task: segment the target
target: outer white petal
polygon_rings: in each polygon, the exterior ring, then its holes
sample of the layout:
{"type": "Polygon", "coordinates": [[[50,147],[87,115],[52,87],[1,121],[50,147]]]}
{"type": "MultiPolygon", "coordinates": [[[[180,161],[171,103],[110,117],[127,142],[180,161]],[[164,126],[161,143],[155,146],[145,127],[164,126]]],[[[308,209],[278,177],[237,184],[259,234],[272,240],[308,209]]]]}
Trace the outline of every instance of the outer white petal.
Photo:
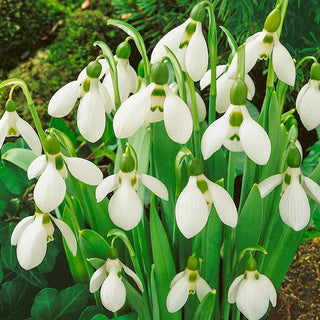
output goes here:
{"type": "Polygon", "coordinates": [[[141,181],[141,183],[154,193],[154,194],[163,199],[167,201],[168,201],[168,192],[166,187],[161,181],[154,177],[149,175],[143,174],[139,174],[138,177],[141,181]]]}
{"type": "Polygon", "coordinates": [[[107,114],[110,114],[112,110],[115,110],[114,102],[111,99],[108,89],[104,85],[99,82],[98,84],[99,88],[99,93],[101,96],[102,101],[103,103],[104,109],[107,114]]]}
{"type": "Polygon", "coordinates": [[[90,280],[89,289],[91,293],[93,293],[97,291],[99,289],[106,277],[106,265],[104,264],[94,272],[90,280]]]}
{"type": "Polygon", "coordinates": [[[209,190],[213,203],[221,221],[225,224],[233,228],[236,226],[238,218],[237,209],[231,197],[227,191],[223,188],[207,179],[206,180],[208,184],[209,190]]]}
{"type": "Polygon", "coordinates": [[[305,94],[309,88],[310,86],[310,82],[309,82],[303,86],[299,92],[297,97],[296,100],[296,109],[299,114],[300,114],[301,110],[301,101],[305,94]]]}
{"type": "Polygon", "coordinates": [[[134,280],[138,287],[141,292],[144,292],[142,283],[140,279],[135,272],[134,272],[129,268],[127,266],[120,262],[121,266],[127,275],[128,275],[134,280]]]}
{"type": "Polygon", "coordinates": [[[109,310],[113,312],[115,312],[119,310],[125,303],[126,297],[126,290],[124,285],[118,276],[115,272],[111,272],[103,283],[100,292],[101,297],[101,301],[104,307],[109,310]]]}
{"type": "Polygon", "coordinates": [[[264,180],[258,184],[258,187],[262,198],[263,198],[269,194],[273,189],[283,181],[285,174],[286,173],[281,173],[283,174],[277,174],[269,177],[264,180]]]}
{"type": "Polygon", "coordinates": [[[251,77],[247,74],[245,74],[245,82],[247,86],[248,90],[247,97],[249,100],[252,100],[255,94],[255,86],[253,81],[251,77]]]}
{"type": "Polygon", "coordinates": [[[183,276],[176,282],[169,292],[166,302],[167,308],[170,313],[173,313],[177,311],[183,307],[186,302],[188,298],[189,293],[190,285],[188,277],[184,276],[183,276]]]}
{"type": "Polygon", "coordinates": [[[57,219],[51,215],[50,216],[50,217],[58,227],[62,234],[65,239],[67,245],[73,256],[76,256],[77,250],[77,242],[75,237],[71,229],[66,223],[61,220],[57,219]]]}
{"type": "MultiPolygon", "coordinates": [[[[212,69],[208,70],[200,81],[200,89],[202,90],[208,86],[211,82],[211,70],[212,69]]],[[[217,79],[226,71],[227,65],[218,65],[216,68],[216,77],[217,79]]]]}
{"type": "Polygon", "coordinates": [[[235,279],[232,283],[228,291],[228,302],[231,303],[235,303],[238,292],[239,287],[244,278],[244,276],[243,274],[235,278],[235,279]]]}
{"type": "Polygon", "coordinates": [[[120,227],[125,230],[129,230],[135,227],[140,221],[142,216],[143,210],[142,202],[137,193],[131,186],[131,180],[128,181],[128,179],[122,178],[121,184],[119,188],[111,198],[108,206],[109,212],[110,217],[114,224],[120,227]]]}
{"type": "Polygon", "coordinates": [[[6,137],[8,129],[8,111],[5,111],[2,118],[1,117],[0,124],[0,148],[1,148],[6,137]]]}
{"type": "Polygon", "coordinates": [[[113,175],[109,176],[102,180],[102,182],[97,186],[96,191],[96,196],[97,202],[99,202],[103,200],[106,196],[109,193],[115,190],[118,186],[118,174],[113,175]]]}
{"type": "MultiPolygon", "coordinates": [[[[199,122],[205,120],[206,114],[206,107],[205,103],[202,98],[200,94],[196,91],[195,90],[195,94],[198,112],[198,118],[199,122]]],[[[188,85],[186,85],[187,93],[187,105],[192,115],[192,102],[191,97],[190,90],[188,85]]],[[[176,93],[178,88],[176,84],[176,88],[173,89],[171,85],[170,86],[170,87],[174,93],[176,93]]]]}
{"type": "Polygon", "coordinates": [[[189,139],[192,133],[193,127],[192,117],[190,111],[188,107],[181,98],[174,94],[169,87],[165,86],[165,90],[166,96],[164,104],[164,121],[167,133],[169,137],[174,141],[182,144],[186,143],[189,139]]]}
{"type": "Polygon", "coordinates": [[[12,233],[11,238],[11,245],[17,245],[19,238],[23,232],[28,226],[34,222],[34,216],[28,216],[30,217],[23,218],[16,226],[12,233]]]}
{"type": "Polygon", "coordinates": [[[170,284],[170,288],[172,288],[177,282],[182,276],[183,278],[183,276],[185,272],[183,271],[179,272],[179,273],[175,275],[170,284]]]}
{"type": "Polygon", "coordinates": [[[307,194],[308,195],[313,199],[319,203],[320,203],[320,186],[308,177],[302,177],[302,185],[307,194]]]}
{"type": "Polygon", "coordinates": [[[133,135],[141,126],[147,117],[150,111],[151,101],[151,94],[156,84],[152,83],[144,89],[133,95],[126,100],[124,102],[120,107],[116,113],[113,122],[113,126],[116,137],[120,138],[120,139],[129,137],[133,135]]]}
{"type": "Polygon", "coordinates": [[[103,175],[100,169],[93,163],[85,159],[74,157],[69,157],[63,156],[63,158],[67,165],[70,172],[74,177],[83,182],[90,185],[97,185],[102,181],[103,177],[103,175]]]}
{"type": "Polygon", "coordinates": [[[263,128],[256,122],[252,119],[247,110],[245,106],[243,106],[243,121],[240,127],[239,132],[240,138],[240,142],[245,152],[251,160],[255,162],[260,165],[264,165],[268,162],[271,152],[271,143],[269,138],[267,134],[263,128]]]}
{"type": "Polygon", "coordinates": [[[202,26],[201,22],[197,22],[196,30],[192,36],[187,48],[185,56],[185,62],[187,71],[193,81],[199,81],[203,77],[207,70],[208,62],[208,51],[206,42],[202,32],[202,26]]]}
{"type": "Polygon", "coordinates": [[[304,190],[300,184],[298,178],[291,176],[291,181],[289,185],[284,192],[280,201],[279,206],[280,215],[284,223],[291,227],[296,231],[300,230],[307,226],[310,218],[310,208],[309,204],[308,199],[304,190]]]}
{"type": "Polygon", "coordinates": [[[208,219],[209,213],[208,206],[202,193],[197,185],[196,176],[191,176],[188,183],[179,196],[176,205],[175,209],[177,225],[181,232],[186,238],[190,238],[194,236],[200,232],[204,227],[208,219]]]}
{"type": "Polygon", "coordinates": [[[262,274],[259,274],[259,284],[260,284],[265,295],[271,302],[273,307],[277,306],[276,305],[277,296],[276,291],[272,283],[269,278],[262,274]]]}
{"type": "Polygon", "coordinates": [[[230,93],[231,87],[235,81],[235,80],[228,77],[228,73],[225,73],[218,79],[216,83],[217,87],[216,109],[218,113],[224,113],[228,108],[231,103],[230,100],[230,93]]]}
{"type": "Polygon", "coordinates": [[[49,162],[46,168],[40,177],[35,187],[34,192],[34,200],[37,205],[42,212],[47,213],[55,209],[60,205],[63,200],[65,196],[66,190],[66,185],[64,180],[56,169],[55,170],[54,164],[49,162]]]}
{"type": "Polygon", "coordinates": [[[76,102],[76,101],[80,94],[80,88],[81,82],[77,80],[71,82],[67,84],[61,88],[54,94],[50,100],[48,107],[48,112],[50,116],[57,117],[63,117],[70,113],[76,102]]]}
{"type": "Polygon", "coordinates": [[[46,166],[47,162],[46,155],[41,155],[31,162],[31,163],[28,168],[27,173],[28,179],[30,179],[34,178],[42,173],[46,166]]]}
{"type": "Polygon", "coordinates": [[[211,291],[211,289],[209,285],[207,283],[202,277],[198,276],[196,282],[196,290],[198,298],[200,301],[201,302],[203,298],[204,298],[207,293],[211,291]]]}
{"type": "Polygon", "coordinates": [[[292,58],[290,54],[286,48],[282,45],[278,39],[274,39],[273,56],[273,67],[276,74],[279,79],[284,82],[291,86],[293,86],[295,82],[296,72],[294,63],[292,58]]]}
{"type": "Polygon", "coordinates": [[[128,76],[130,80],[130,91],[131,93],[135,93],[137,92],[138,84],[138,77],[136,72],[133,67],[129,64],[128,63],[127,70],[128,76]]]}

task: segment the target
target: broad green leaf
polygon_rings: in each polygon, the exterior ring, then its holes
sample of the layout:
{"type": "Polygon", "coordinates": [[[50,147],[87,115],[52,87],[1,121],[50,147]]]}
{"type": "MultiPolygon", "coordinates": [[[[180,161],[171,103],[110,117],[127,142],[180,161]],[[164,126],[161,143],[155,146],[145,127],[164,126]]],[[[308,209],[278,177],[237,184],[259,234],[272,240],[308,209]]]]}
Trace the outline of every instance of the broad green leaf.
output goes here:
{"type": "Polygon", "coordinates": [[[32,319],[37,320],[46,319],[51,320],[56,318],[56,317],[59,313],[61,309],[61,303],[58,290],[57,290],[53,288],[45,288],[40,291],[37,295],[34,300],[34,303],[31,309],[31,313],[32,319]]]}
{"type": "Polygon", "coordinates": [[[99,234],[96,232],[92,230],[88,229],[85,229],[80,231],[80,237],[79,237],[81,249],[87,258],[99,258],[106,261],[108,257],[108,252],[109,246],[105,239],[99,234]]]}
{"type": "Polygon", "coordinates": [[[216,294],[216,290],[213,290],[206,294],[206,295],[201,302],[197,308],[192,320],[211,320],[213,315],[215,300],[216,294]]]}
{"type": "Polygon", "coordinates": [[[11,235],[16,225],[15,223],[7,223],[7,224],[2,230],[0,238],[1,238],[1,264],[3,268],[8,269],[13,271],[15,268],[17,264],[16,250],[16,246],[12,246],[11,243],[11,235]]]}
{"type": "MultiPolygon", "coordinates": [[[[79,320],[90,320],[94,318],[94,316],[103,314],[107,312],[105,308],[99,307],[95,305],[91,305],[91,306],[86,307],[84,311],[81,314],[79,318],[79,320]]],[[[110,318],[105,318],[108,319],[110,318]]]]}
{"type": "Polygon", "coordinates": [[[27,149],[17,148],[12,148],[14,149],[10,149],[2,155],[2,159],[12,163],[13,164],[19,167],[25,171],[27,171],[28,168],[31,163],[36,157],[36,155],[31,150],[27,149]]]}
{"type": "Polygon", "coordinates": [[[95,316],[90,319],[92,320],[108,320],[109,318],[102,314],[99,314],[95,315],[95,316]]]}
{"type": "Polygon", "coordinates": [[[54,268],[56,260],[57,257],[62,248],[62,247],[59,241],[60,246],[58,246],[58,236],[55,236],[55,240],[47,244],[47,251],[45,257],[43,261],[38,267],[39,271],[42,273],[47,273],[51,272],[54,268]]]}
{"type": "Polygon", "coordinates": [[[28,282],[36,287],[43,288],[47,286],[48,285],[48,281],[44,274],[43,274],[39,271],[37,269],[25,270],[23,268],[19,267],[15,270],[17,272],[16,273],[28,282]]]}

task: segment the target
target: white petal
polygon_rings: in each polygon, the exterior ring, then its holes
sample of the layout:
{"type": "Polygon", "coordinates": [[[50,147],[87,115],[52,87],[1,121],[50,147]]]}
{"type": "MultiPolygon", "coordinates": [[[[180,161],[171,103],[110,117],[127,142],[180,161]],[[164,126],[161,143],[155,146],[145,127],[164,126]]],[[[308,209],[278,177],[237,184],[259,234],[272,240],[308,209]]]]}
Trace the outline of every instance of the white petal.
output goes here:
{"type": "Polygon", "coordinates": [[[184,272],[185,271],[183,271],[179,272],[179,273],[175,275],[170,284],[170,288],[172,288],[177,282],[182,276],[183,278],[184,272]]]}
{"type": "Polygon", "coordinates": [[[320,186],[308,177],[303,177],[302,180],[302,185],[308,195],[313,199],[319,203],[320,201],[320,186]]]}
{"type": "Polygon", "coordinates": [[[267,134],[261,126],[251,118],[245,106],[243,106],[243,121],[240,127],[239,132],[240,138],[240,142],[245,152],[250,159],[260,165],[264,165],[268,162],[271,152],[271,145],[270,140],[267,134]]]}
{"type": "Polygon", "coordinates": [[[138,77],[136,72],[133,67],[129,64],[128,63],[127,70],[128,76],[130,80],[130,91],[131,93],[135,93],[137,92],[138,84],[138,77]]]}
{"type": "Polygon", "coordinates": [[[272,283],[269,278],[262,274],[259,274],[259,284],[260,284],[264,291],[265,296],[271,301],[273,307],[277,306],[276,305],[277,296],[276,291],[272,283]]]}
{"type": "Polygon", "coordinates": [[[8,129],[8,111],[5,111],[0,121],[0,148],[1,150],[4,141],[6,137],[8,129]]]}
{"type": "Polygon", "coordinates": [[[121,228],[125,230],[129,230],[135,227],[140,221],[142,216],[143,210],[142,202],[137,193],[131,186],[131,180],[123,178],[121,184],[119,188],[111,198],[108,206],[109,212],[110,217],[114,224],[121,228]]]}
{"type": "Polygon", "coordinates": [[[255,94],[255,86],[253,81],[251,77],[247,74],[245,74],[245,82],[247,86],[248,90],[247,97],[248,100],[252,100],[255,94]]]}
{"type": "Polygon", "coordinates": [[[279,40],[275,39],[274,38],[273,57],[273,67],[276,74],[279,79],[280,80],[291,86],[293,86],[295,82],[296,72],[294,63],[290,54],[286,48],[281,44],[279,40]]]}
{"type": "Polygon", "coordinates": [[[208,62],[208,51],[206,42],[202,32],[202,26],[201,22],[197,22],[196,30],[192,36],[187,48],[185,58],[186,69],[190,76],[193,81],[199,81],[204,75],[207,70],[208,62]]]}
{"type": "Polygon", "coordinates": [[[34,192],[34,200],[37,205],[42,212],[47,213],[55,209],[60,205],[63,200],[65,196],[66,190],[66,185],[64,180],[55,168],[53,163],[49,162],[46,168],[40,177],[35,187],[34,192]]]}
{"type": "Polygon", "coordinates": [[[57,91],[52,97],[49,103],[48,108],[48,112],[50,116],[57,117],[63,117],[70,113],[76,102],[76,101],[80,94],[80,82],[76,80],[69,83],[64,86],[57,91]]]}
{"type": "Polygon", "coordinates": [[[166,187],[161,181],[156,178],[149,175],[143,174],[139,174],[138,176],[141,181],[141,183],[154,193],[154,194],[163,199],[167,201],[168,201],[168,192],[166,187]]]}
{"type": "MultiPolygon", "coordinates": [[[[208,70],[200,81],[200,89],[202,90],[208,86],[211,82],[211,70],[212,69],[208,70]]],[[[226,71],[227,65],[218,65],[216,68],[216,77],[217,79],[226,71]]]]}
{"type": "Polygon", "coordinates": [[[196,282],[196,290],[199,301],[201,302],[202,300],[206,295],[208,293],[212,290],[211,289],[209,285],[207,283],[202,277],[198,276],[196,282]]]}
{"type": "Polygon", "coordinates": [[[132,271],[132,270],[122,263],[121,264],[120,262],[121,266],[127,275],[128,275],[134,280],[138,287],[141,292],[144,292],[142,283],[140,279],[135,272],[132,271]]]}
{"type": "Polygon", "coordinates": [[[289,185],[283,194],[279,204],[280,215],[284,223],[291,227],[296,231],[300,230],[307,226],[310,218],[310,208],[309,204],[308,199],[305,192],[299,182],[298,177],[291,176],[291,181],[289,185]]]}
{"type": "Polygon", "coordinates": [[[202,193],[197,185],[196,177],[191,176],[187,185],[178,197],[175,209],[176,219],[178,227],[183,235],[187,238],[191,238],[200,232],[204,227],[208,219],[209,213],[208,206],[202,193]]]}
{"type": "Polygon", "coordinates": [[[244,279],[244,275],[243,274],[235,278],[235,279],[232,283],[228,291],[228,302],[231,303],[235,303],[238,291],[240,285],[242,280],[244,279]]]}
{"type": "Polygon", "coordinates": [[[208,184],[209,190],[213,203],[221,221],[225,224],[233,228],[236,226],[238,218],[237,209],[231,197],[227,191],[219,185],[212,182],[207,179],[206,180],[208,184]]]}
{"type": "Polygon", "coordinates": [[[76,256],[77,250],[77,242],[75,236],[72,231],[71,229],[66,223],[61,220],[54,218],[51,214],[50,217],[54,222],[57,226],[61,232],[63,237],[64,237],[67,245],[73,256],[76,256]]]}
{"type": "Polygon", "coordinates": [[[17,245],[19,238],[23,232],[29,225],[33,223],[34,219],[34,216],[30,216],[25,218],[24,218],[17,224],[12,233],[11,238],[11,245],[17,245]]]}
{"type": "Polygon", "coordinates": [[[101,96],[102,101],[103,103],[104,109],[107,114],[110,114],[112,110],[115,110],[114,102],[112,102],[108,89],[104,85],[99,82],[98,84],[99,88],[99,93],[101,96]]]}
{"type": "Polygon", "coordinates": [[[42,173],[46,166],[47,162],[46,155],[41,155],[31,162],[31,163],[28,168],[27,172],[28,178],[29,180],[36,177],[42,173]]]}
{"type": "Polygon", "coordinates": [[[281,173],[283,174],[277,174],[269,177],[264,180],[258,184],[258,186],[261,196],[261,198],[263,198],[269,194],[273,189],[283,181],[285,174],[286,173],[281,173]]]}
{"type": "Polygon", "coordinates": [[[70,172],[74,177],[83,182],[90,185],[97,185],[102,181],[103,177],[103,175],[100,169],[93,163],[85,159],[74,157],[67,157],[63,156],[63,158],[67,165],[70,172]]]}
{"type": "Polygon", "coordinates": [[[96,191],[96,196],[97,202],[99,202],[103,200],[106,196],[109,193],[115,190],[118,186],[118,174],[114,175],[109,176],[102,180],[102,182],[97,186],[96,191]]]}
{"type": "Polygon", "coordinates": [[[125,303],[126,297],[126,290],[124,285],[116,273],[112,272],[111,272],[103,283],[100,291],[101,297],[101,301],[104,307],[109,310],[113,312],[115,312],[119,310],[125,303]]]}
{"type": "Polygon", "coordinates": [[[305,94],[308,90],[310,86],[310,82],[309,82],[303,86],[299,92],[296,99],[296,109],[299,114],[300,114],[301,109],[300,104],[301,106],[301,101],[305,94]]]}
{"type": "MultiPolygon", "coordinates": [[[[200,94],[196,91],[195,90],[195,95],[196,99],[198,114],[198,121],[201,122],[206,119],[206,107],[205,103],[202,98],[200,94]]],[[[191,97],[190,90],[188,85],[186,85],[187,93],[187,105],[192,115],[192,102],[191,97]]],[[[175,92],[174,90],[172,91],[176,93],[177,89],[175,92]]],[[[172,90],[171,86],[170,84],[170,87],[172,90]]]]}
{"type": "Polygon", "coordinates": [[[188,107],[181,98],[174,94],[169,87],[165,87],[166,98],[164,104],[164,121],[167,133],[170,138],[174,141],[182,144],[186,143],[189,139],[192,133],[193,128],[192,117],[190,111],[188,107]]]}
{"type": "Polygon", "coordinates": [[[216,83],[217,87],[216,109],[217,113],[224,113],[228,108],[231,103],[230,100],[230,93],[231,87],[235,81],[236,80],[228,78],[228,73],[224,74],[218,79],[216,83]]]}
{"type": "Polygon", "coordinates": [[[89,283],[90,288],[89,289],[91,293],[93,293],[97,291],[99,289],[106,277],[106,265],[104,264],[94,272],[90,280],[90,285],[89,283]]]}

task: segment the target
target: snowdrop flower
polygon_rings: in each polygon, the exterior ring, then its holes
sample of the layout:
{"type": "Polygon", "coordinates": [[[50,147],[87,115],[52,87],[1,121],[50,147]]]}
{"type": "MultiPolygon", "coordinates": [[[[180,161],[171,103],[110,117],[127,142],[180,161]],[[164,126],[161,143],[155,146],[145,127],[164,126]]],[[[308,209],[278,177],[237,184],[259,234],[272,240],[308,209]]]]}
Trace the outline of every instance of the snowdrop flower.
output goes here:
{"type": "Polygon", "coordinates": [[[144,185],[155,194],[164,200],[168,200],[168,192],[164,184],[157,179],[146,174],[140,174],[135,171],[135,163],[133,158],[127,150],[122,156],[120,162],[120,169],[118,173],[107,177],[97,186],[96,193],[96,197],[98,202],[102,201],[106,196],[109,193],[117,189],[117,190],[111,198],[108,205],[109,216],[115,225],[125,230],[129,230],[135,227],[140,222],[143,211],[143,204],[137,192],[139,185],[144,185]]]}
{"type": "MultiPolygon", "coordinates": [[[[131,53],[131,48],[128,42],[123,42],[118,45],[116,50],[116,54],[115,59],[117,61],[117,65],[118,85],[121,104],[129,97],[130,93],[134,93],[137,91],[138,83],[138,79],[137,75],[135,71],[129,62],[129,58],[131,53]]],[[[106,87],[109,93],[112,103],[113,108],[115,109],[115,105],[114,90],[112,79],[109,67],[108,66],[103,83],[106,87]]]]}
{"type": "Polygon", "coordinates": [[[206,224],[213,204],[222,222],[232,227],[235,227],[237,223],[237,209],[231,197],[225,189],[209,180],[203,173],[204,169],[201,161],[197,159],[194,159],[188,162],[188,171],[190,175],[189,181],[184,189],[180,194],[177,200],[175,211],[178,228],[186,238],[191,238],[200,232],[206,224]]]}
{"type": "Polygon", "coordinates": [[[76,102],[79,97],[82,97],[77,112],[77,125],[80,132],[83,137],[90,142],[95,142],[101,138],[105,129],[105,113],[110,113],[113,109],[108,91],[99,81],[99,77],[102,73],[102,65],[98,62],[94,61],[89,63],[85,71],[87,76],[85,78],[83,72],[79,75],[78,79],[67,84],[56,92],[51,99],[48,106],[48,113],[54,117],[63,117],[70,113],[76,102]]]}
{"type": "Polygon", "coordinates": [[[263,181],[258,186],[262,198],[266,196],[278,185],[282,182],[281,200],[280,198],[279,209],[281,218],[285,224],[286,224],[296,231],[300,231],[308,225],[310,218],[310,207],[307,195],[308,195],[320,204],[320,186],[309,178],[303,175],[300,168],[301,162],[301,154],[296,146],[292,146],[289,151],[287,161],[288,167],[285,172],[271,176],[263,181]]]}
{"type": "Polygon", "coordinates": [[[90,283],[90,292],[93,293],[97,291],[101,286],[100,293],[101,301],[104,307],[112,312],[116,312],[125,304],[126,298],[126,290],[124,285],[121,279],[121,270],[123,269],[135,282],[140,290],[143,291],[143,287],[141,282],[137,275],[130,269],[121,262],[118,258],[118,252],[114,247],[110,247],[108,254],[108,258],[104,264],[99,268],[95,271],[91,278],[90,283]]]}
{"type": "MultiPolygon", "coordinates": [[[[219,113],[224,113],[227,109],[230,104],[231,104],[230,99],[230,94],[231,88],[236,79],[229,71],[229,68],[226,72],[228,65],[221,65],[217,66],[216,75],[217,79],[216,84],[217,88],[216,107],[216,111],[219,113]]],[[[253,81],[249,75],[245,73],[245,78],[244,80],[246,84],[248,89],[247,98],[248,100],[252,100],[255,93],[255,86],[253,81]]],[[[200,86],[201,90],[207,87],[211,82],[211,70],[208,70],[200,82],[200,86]]]]}
{"type": "Polygon", "coordinates": [[[206,72],[208,64],[208,50],[206,42],[202,32],[202,23],[205,17],[205,9],[204,4],[200,3],[194,7],[190,14],[190,17],[184,23],[170,31],[161,39],[155,47],[151,55],[151,63],[153,63],[161,61],[163,57],[167,56],[165,46],[172,50],[177,57],[183,70],[188,72],[193,81],[199,81],[206,72]]]}
{"type": "Polygon", "coordinates": [[[303,86],[299,93],[297,97],[296,104],[296,108],[301,120],[303,124],[307,130],[311,130],[317,127],[320,123],[320,63],[314,63],[311,68],[310,73],[310,79],[308,83],[303,86]]]}
{"type": "Polygon", "coordinates": [[[189,256],[186,269],[175,276],[172,281],[170,287],[171,288],[167,297],[166,303],[168,311],[172,313],[176,312],[184,306],[188,298],[189,294],[193,294],[197,293],[198,298],[201,302],[204,297],[211,291],[211,289],[205,280],[199,275],[198,268],[198,259],[193,256],[189,256]]]}
{"type": "Polygon", "coordinates": [[[269,300],[274,308],[276,304],[276,291],[270,279],[264,275],[259,273],[256,268],[256,260],[251,256],[247,262],[247,267],[245,273],[237,277],[230,286],[228,293],[228,303],[236,303],[237,307],[244,315],[249,320],[257,320],[262,318],[269,308],[269,300]]]}
{"type": "Polygon", "coordinates": [[[40,155],[42,148],[40,140],[38,136],[30,124],[24,120],[18,115],[16,111],[16,107],[12,99],[8,99],[5,108],[6,110],[3,115],[0,121],[0,150],[3,144],[6,137],[17,136],[21,135],[31,149],[36,155],[40,155]]]}
{"type": "Polygon", "coordinates": [[[165,127],[169,137],[174,141],[182,144],[188,141],[192,133],[193,127],[191,114],[188,107],[180,97],[173,93],[167,84],[169,74],[167,65],[163,63],[157,63],[152,66],[151,77],[151,82],[148,86],[137,93],[129,97],[119,108],[114,117],[113,126],[116,137],[120,139],[130,137],[140,128],[143,123],[152,123],[164,120],[165,127]]]}
{"type": "Polygon", "coordinates": [[[66,185],[65,180],[68,174],[67,168],[74,177],[83,182],[90,185],[96,185],[100,183],[103,177],[101,170],[96,165],[89,161],[81,158],[64,156],[60,151],[61,147],[56,137],[52,136],[48,136],[46,140],[46,155],[42,155],[36,158],[30,165],[27,172],[29,180],[40,175],[40,177],[34,189],[34,200],[36,204],[42,212],[49,212],[57,208],[64,199],[66,191],[66,185]]]}
{"type": "MultiPolygon", "coordinates": [[[[272,62],[275,73],[280,80],[288,85],[293,86],[295,82],[296,73],[293,59],[288,51],[280,42],[277,35],[277,31],[280,25],[281,19],[281,14],[279,8],[275,8],[266,18],[263,31],[255,34],[248,38],[246,42],[245,53],[245,72],[248,73],[253,67],[258,59],[268,59],[272,52],[272,62]]],[[[236,63],[237,59],[233,59],[230,68],[232,74],[236,75],[236,63]]]]}
{"type": "Polygon", "coordinates": [[[75,257],[77,250],[77,245],[75,237],[69,226],[61,220],[54,218],[51,214],[39,212],[40,211],[37,207],[34,216],[27,217],[21,220],[16,226],[11,237],[11,245],[17,245],[17,255],[18,261],[22,268],[28,270],[37,266],[42,262],[45,256],[47,248],[47,243],[53,240],[54,227],[52,221],[53,221],[60,230],[64,238],[69,249],[75,257]]]}
{"type": "Polygon", "coordinates": [[[223,145],[231,151],[239,152],[244,150],[247,155],[251,160],[260,165],[263,165],[267,163],[271,152],[271,144],[268,135],[258,123],[252,119],[245,105],[247,97],[247,88],[244,81],[238,79],[232,87],[230,97],[231,103],[225,114],[220,118],[212,123],[206,130],[202,138],[201,145],[202,152],[204,159],[207,159],[223,145]]]}

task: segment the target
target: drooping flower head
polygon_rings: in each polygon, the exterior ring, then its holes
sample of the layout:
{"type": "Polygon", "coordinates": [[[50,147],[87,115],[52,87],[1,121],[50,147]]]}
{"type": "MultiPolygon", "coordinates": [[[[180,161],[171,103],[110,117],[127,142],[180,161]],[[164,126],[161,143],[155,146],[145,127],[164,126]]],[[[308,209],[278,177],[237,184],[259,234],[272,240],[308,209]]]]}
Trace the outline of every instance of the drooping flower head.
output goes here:
{"type": "Polygon", "coordinates": [[[202,32],[202,23],[205,17],[205,8],[203,3],[201,3],[196,5],[190,13],[190,17],[184,23],[167,33],[158,43],[155,47],[151,55],[151,63],[153,63],[161,61],[163,57],[167,56],[165,46],[172,50],[179,60],[183,71],[187,71],[193,81],[199,81],[204,75],[207,70],[208,62],[208,51],[206,42],[202,32]]]}
{"type": "Polygon", "coordinates": [[[118,252],[116,248],[110,247],[108,254],[108,258],[104,264],[99,268],[95,271],[91,278],[90,283],[90,292],[95,293],[101,286],[100,293],[101,301],[104,307],[109,310],[113,312],[117,311],[125,304],[126,298],[126,289],[122,281],[121,272],[122,269],[134,280],[140,290],[143,291],[143,287],[141,282],[138,276],[129,268],[122,263],[118,258],[118,252]]]}
{"type": "Polygon", "coordinates": [[[37,156],[41,154],[42,147],[40,140],[38,136],[30,124],[21,118],[16,111],[16,107],[12,99],[8,99],[5,107],[6,111],[4,113],[0,121],[0,150],[3,144],[6,137],[16,137],[21,135],[31,149],[37,156]]]}
{"type": "Polygon", "coordinates": [[[174,141],[178,143],[186,143],[189,139],[193,130],[191,113],[184,101],[171,90],[167,83],[169,75],[168,66],[164,63],[154,63],[151,72],[151,82],[148,86],[137,93],[129,97],[119,108],[114,117],[113,126],[116,137],[121,139],[129,137],[136,133],[143,123],[152,123],[164,120],[165,127],[169,137],[174,141]]]}
{"type": "Polygon", "coordinates": [[[249,320],[257,320],[262,318],[269,308],[269,300],[274,308],[276,304],[276,291],[270,279],[257,271],[256,265],[256,261],[252,256],[247,260],[247,264],[245,273],[237,277],[230,286],[228,293],[228,303],[236,303],[237,307],[244,315],[249,320]]]}
{"type": "Polygon", "coordinates": [[[175,210],[177,225],[179,229],[186,238],[191,238],[200,232],[206,224],[213,204],[222,222],[232,227],[235,227],[237,223],[237,209],[231,197],[225,189],[209,180],[203,173],[204,169],[201,161],[197,159],[191,159],[188,164],[188,171],[190,175],[189,181],[184,189],[178,197],[175,210]]]}
{"type": "Polygon", "coordinates": [[[143,212],[143,204],[138,194],[139,185],[144,185],[155,194],[164,200],[168,200],[168,192],[164,184],[157,179],[149,175],[136,172],[135,167],[135,162],[128,149],[121,157],[120,164],[120,169],[118,173],[107,177],[97,186],[96,193],[96,197],[98,202],[102,201],[106,196],[109,193],[117,189],[116,191],[109,201],[108,208],[109,215],[114,224],[125,230],[129,230],[135,227],[141,220],[143,212]]]}
{"type": "Polygon", "coordinates": [[[47,248],[47,243],[53,240],[54,227],[52,221],[53,221],[60,230],[65,240],[68,247],[75,257],[77,250],[77,245],[75,237],[69,226],[61,220],[54,218],[51,214],[43,213],[36,207],[36,211],[34,215],[29,217],[23,218],[16,226],[11,237],[11,245],[17,245],[17,255],[18,261],[22,268],[28,270],[37,266],[42,262],[45,256],[47,248]]]}
{"type": "Polygon", "coordinates": [[[170,290],[166,302],[167,308],[170,313],[174,313],[180,309],[184,306],[188,298],[189,294],[193,294],[197,293],[198,298],[201,302],[205,295],[211,291],[210,287],[204,279],[199,275],[198,268],[198,260],[195,256],[190,256],[187,262],[187,266],[185,270],[177,274],[173,279],[170,285],[170,290]]]}
{"type": "Polygon", "coordinates": [[[54,136],[48,136],[46,139],[46,154],[38,157],[32,162],[28,168],[27,174],[29,179],[35,178],[40,175],[40,177],[34,189],[34,200],[39,209],[43,212],[49,212],[57,208],[64,199],[66,191],[66,185],[65,180],[68,175],[68,171],[77,179],[89,185],[96,185],[100,183],[103,177],[101,170],[93,163],[87,160],[75,157],[67,157],[61,153],[61,147],[58,139],[54,136]]]}

